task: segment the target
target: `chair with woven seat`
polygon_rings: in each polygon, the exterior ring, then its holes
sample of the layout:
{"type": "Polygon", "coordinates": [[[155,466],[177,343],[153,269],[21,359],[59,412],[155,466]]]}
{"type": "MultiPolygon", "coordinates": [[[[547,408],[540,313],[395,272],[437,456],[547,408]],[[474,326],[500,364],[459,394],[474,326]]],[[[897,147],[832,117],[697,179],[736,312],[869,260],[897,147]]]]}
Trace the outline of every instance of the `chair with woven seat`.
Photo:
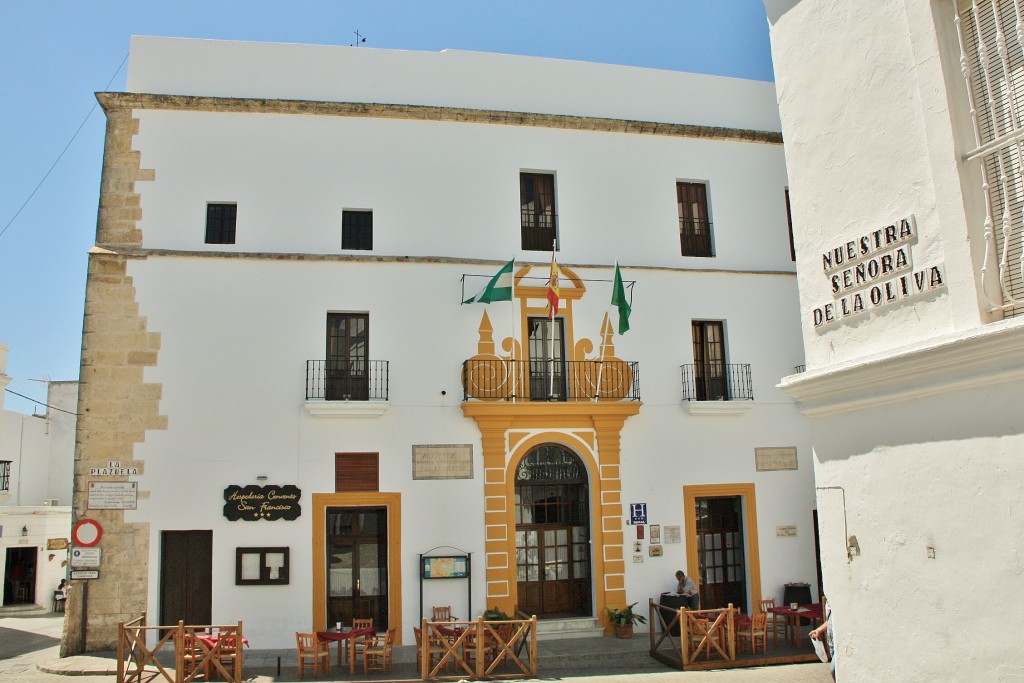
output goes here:
{"type": "Polygon", "coordinates": [[[209,663],[205,656],[205,652],[196,641],[195,636],[190,632],[186,631],[180,641],[176,632],[172,632],[172,637],[176,649],[180,649],[182,656],[182,676],[187,679],[192,677],[193,681],[200,676],[205,680],[210,680],[209,663]],[[199,669],[200,673],[194,673],[199,669]]]}
{"type": "Polygon", "coordinates": [[[313,663],[314,679],[318,674],[322,665],[324,674],[329,673],[330,659],[330,651],[327,643],[321,643],[314,633],[303,633],[297,632],[296,637],[298,656],[298,669],[300,678],[304,676],[305,667],[307,662],[313,663]]]}
{"type": "MultiPolygon", "coordinates": [[[[448,649],[438,636],[428,636],[428,672],[433,670],[435,666],[435,662],[440,664],[448,650],[448,649]]],[[[422,671],[423,645],[422,630],[418,627],[413,628],[417,649],[417,671],[422,671]]],[[[451,657],[446,665],[446,669],[451,669],[454,661],[451,657]]]]}
{"type": "Polygon", "coordinates": [[[789,635],[789,623],[787,619],[769,611],[776,606],[774,598],[760,600],[760,611],[768,616],[766,630],[772,634],[773,647],[777,646],[777,636],[781,632],[785,642],[789,635]]]}
{"type": "MultiPolygon", "coordinates": [[[[354,649],[353,658],[358,659],[364,648],[367,640],[373,636],[363,636],[350,639],[347,644],[354,649]]],[[[373,618],[356,618],[352,620],[352,630],[363,629],[368,629],[373,630],[373,618]]]]}
{"type": "Polygon", "coordinates": [[[397,628],[392,626],[383,634],[377,634],[367,641],[363,650],[363,670],[364,674],[372,670],[379,670],[386,674],[392,670],[392,650],[397,628]]]}
{"type": "Polygon", "coordinates": [[[762,612],[754,615],[751,619],[751,623],[748,629],[738,630],[736,633],[741,649],[744,642],[749,640],[752,654],[756,654],[758,641],[760,640],[762,651],[766,655],[767,637],[767,614],[762,612]]]}

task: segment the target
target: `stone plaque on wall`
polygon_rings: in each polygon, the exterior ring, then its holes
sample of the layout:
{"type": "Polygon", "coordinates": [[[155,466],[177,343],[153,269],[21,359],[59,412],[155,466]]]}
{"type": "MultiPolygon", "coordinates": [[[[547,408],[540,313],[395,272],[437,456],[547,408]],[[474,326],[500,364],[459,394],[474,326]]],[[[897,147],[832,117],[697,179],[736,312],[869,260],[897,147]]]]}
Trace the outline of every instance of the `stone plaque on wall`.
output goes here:
{"type": "Polygon", "coordinates": [[[797,451],[797,447],[766,447],[764,448],[755,448],[755,465],[757,471],[773,471],[798,470],[797,451]]]}
{"type": "Polygon", "coordinates": [[[473,452],[471,444],[450,444],[446,445],[412,445],[412,472],[414,480],[447,479],[473,479],[473,452]]]}

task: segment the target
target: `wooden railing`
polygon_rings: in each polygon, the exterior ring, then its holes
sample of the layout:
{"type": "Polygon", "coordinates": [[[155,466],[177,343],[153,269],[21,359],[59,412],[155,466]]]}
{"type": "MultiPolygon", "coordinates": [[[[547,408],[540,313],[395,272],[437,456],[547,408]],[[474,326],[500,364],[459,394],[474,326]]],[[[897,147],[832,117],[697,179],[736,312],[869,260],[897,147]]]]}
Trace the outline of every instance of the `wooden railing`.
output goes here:
{"type": "Polygon", "coordinates": [[[663,606],[649,599],[650,651],[652,656],[667,664],[681,669],[703,657],[708,660],[734,661],[736,657],[735,609],[731,603],[725,608],[695,611],[663,606]]]}
{"type": "Polygon", "coordinates": [[[537,678],[537,646],[536,615],[526,619],[513,619],[501,621],[485,621],[482,617],[474,622],[444,622],[422,621],[422,632],[420,677],[424,680],[444,681],[448,680],[537,678]],[[432,662],[430,652],[431,642],[443,644],[444,651],[439,660],[432,662]]]}
{"type": "Polygon", "coordinates": [[[175,626],[147,626],[145,611],[141,616],[128,622],[119,622],[117,683],[147,683],[159,678],[170,683],[190,683],[198,678],[208,679],[214,676],[230,683],[240,683],[243,679],[243,633],[241,620],[235,625],[186,625],[181,621],[175,626]],[[151,639],[155,642],[151,648],[147,643],[151,639]],[[193,644],[186,648],[185,643],[193,644]]]}

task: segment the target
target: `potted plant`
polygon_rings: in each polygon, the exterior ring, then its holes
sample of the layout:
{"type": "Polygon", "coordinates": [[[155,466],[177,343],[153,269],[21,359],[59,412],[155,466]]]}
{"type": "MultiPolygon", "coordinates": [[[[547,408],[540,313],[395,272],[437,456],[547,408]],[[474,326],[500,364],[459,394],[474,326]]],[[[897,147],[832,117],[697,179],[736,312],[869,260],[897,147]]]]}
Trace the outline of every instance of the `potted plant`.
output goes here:
{"type": "Polygon", "coordinates": [[[483,611],[483,619],[486,621],[507,621],[511,619],[509,615],[500,610],[496,605],[494,608],[483,611]]]}
{"type": "Polygon", "coordinates": [[[634,613],[633,608],[637,603],[635,602],[623,608],[606,607],[609,616],[609,620],[615,627],[615,633],[616,637],[626,639],[633,637],[634,624],[638,623],[642,624],[646,624],[646,618],[640,614],[634,613]]]}

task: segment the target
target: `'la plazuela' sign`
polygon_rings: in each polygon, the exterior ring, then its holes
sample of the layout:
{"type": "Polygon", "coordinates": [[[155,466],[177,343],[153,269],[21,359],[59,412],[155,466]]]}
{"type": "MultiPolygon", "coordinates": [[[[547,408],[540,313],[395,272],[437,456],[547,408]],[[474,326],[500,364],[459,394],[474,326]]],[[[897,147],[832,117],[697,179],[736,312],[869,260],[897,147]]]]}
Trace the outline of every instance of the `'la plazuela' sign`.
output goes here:
{"type": "Polygon", "coordinates": [[[945,286],[945,275],[942,263],[915,270],[910,247],[917,235],[915,217],[911,214],[885,226],[848,241],[822,254],[822,267],[835,301],[814,308],[812,312],[813,323],[816,328],[864,313],[870,309],[882,308],[945,286]]]}
{"type": "Polygon", "coordinates": [[[230,485],[224,491],[224,515],[229,521],[288,520],[296,520],[301,514],[300,498],[302,493],[296,485],[269,485],[265,486],[251,485],[244,486],[230,485]]]}

